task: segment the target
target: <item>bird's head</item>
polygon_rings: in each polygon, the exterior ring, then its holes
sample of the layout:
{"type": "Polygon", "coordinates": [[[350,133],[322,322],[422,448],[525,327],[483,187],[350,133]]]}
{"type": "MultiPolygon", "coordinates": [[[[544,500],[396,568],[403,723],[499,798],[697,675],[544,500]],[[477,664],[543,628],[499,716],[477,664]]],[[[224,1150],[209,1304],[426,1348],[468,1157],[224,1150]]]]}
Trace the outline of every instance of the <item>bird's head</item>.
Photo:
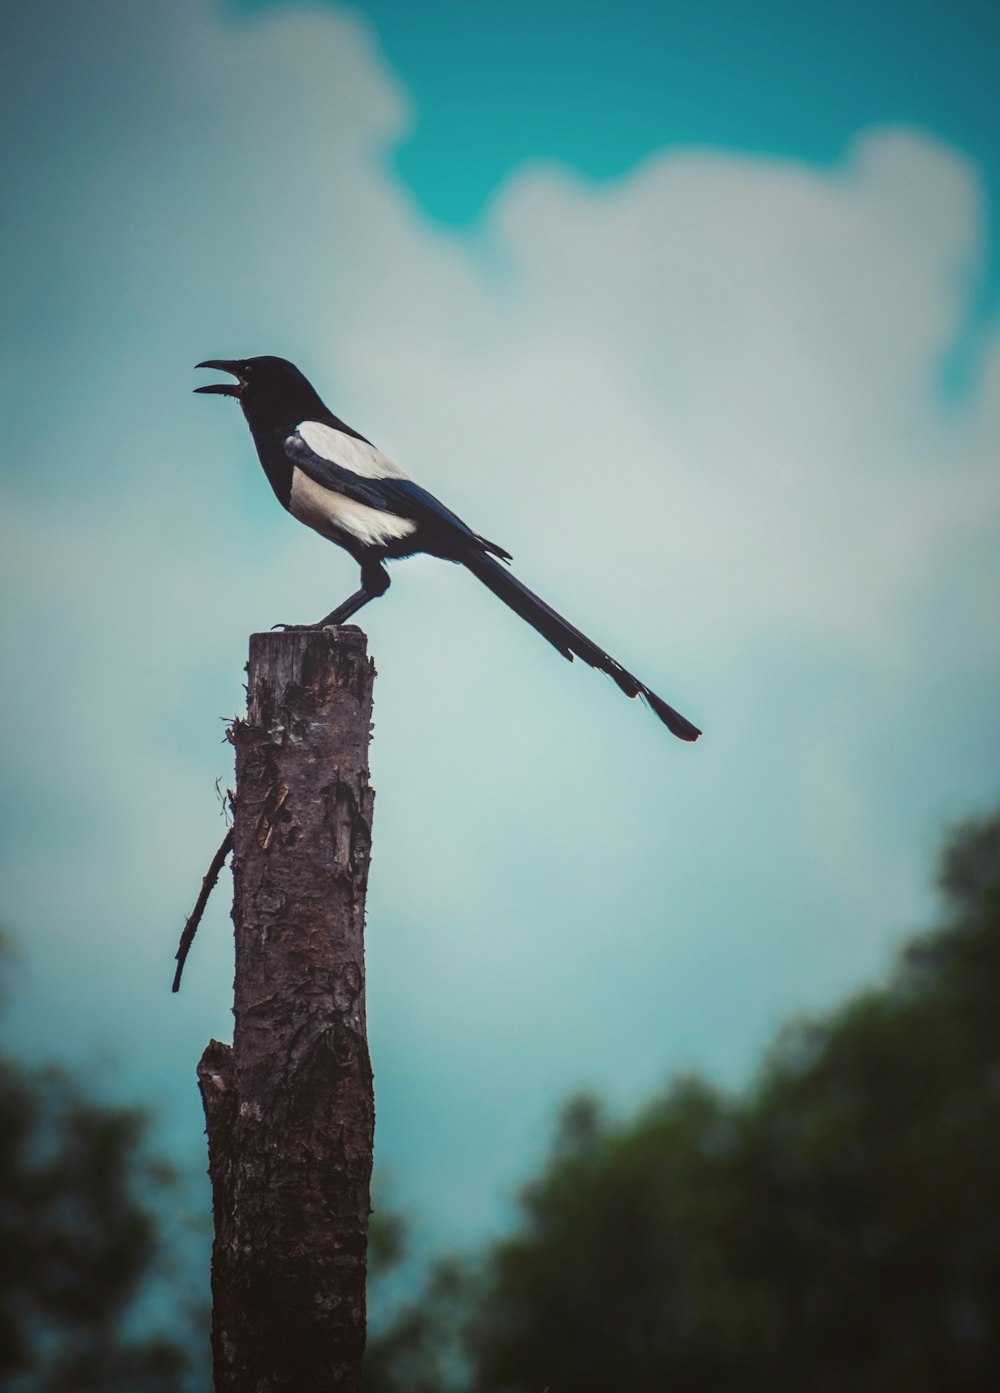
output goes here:
{"type": "Polygon", "coordinates": [[[292,363],[282,358],[271,356],[262,356],[239,360],[206,360],[198,364],[197,368],[210,368],[231,374],[237,380],[232,383],[217,383],[194,388],[197,393],[230,396],[238,399],[248,420],[286,420],[293,425],[315,411],[319,400],[310,383],[292,363]]]}

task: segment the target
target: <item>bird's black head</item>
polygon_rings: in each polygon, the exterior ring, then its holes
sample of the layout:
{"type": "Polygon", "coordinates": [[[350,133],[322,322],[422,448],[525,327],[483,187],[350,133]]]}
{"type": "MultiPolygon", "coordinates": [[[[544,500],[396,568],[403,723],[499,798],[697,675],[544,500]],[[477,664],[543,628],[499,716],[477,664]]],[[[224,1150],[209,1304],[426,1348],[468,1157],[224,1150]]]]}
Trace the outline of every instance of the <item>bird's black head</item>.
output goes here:
{"type": "Polygon", "coordinates": [[[314,417],[325,408],[307,379],[292,363],[280,357],[261,356],[242,360],[207,360],[198,364],[197,368],[212,368],[229,373],[238,380],[234,383],[211,384],[193,389],[198,393],[230,396],[239,400],[250,425],[269,425],[279,429],[291,429],[303,419],[314,417]]]}

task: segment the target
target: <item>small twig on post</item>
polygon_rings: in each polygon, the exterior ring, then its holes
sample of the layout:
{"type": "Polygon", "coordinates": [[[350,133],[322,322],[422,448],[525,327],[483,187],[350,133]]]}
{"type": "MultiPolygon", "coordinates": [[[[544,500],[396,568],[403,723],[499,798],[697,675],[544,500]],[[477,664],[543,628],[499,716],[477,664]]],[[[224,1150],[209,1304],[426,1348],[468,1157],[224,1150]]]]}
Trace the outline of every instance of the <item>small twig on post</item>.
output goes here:
{"type": "Polygon", "coordinates": [[[171,992],[178,992],[185,963],[202,916],[228,854],[232,851],[234,842],[234,829],[230,826],[221,845],[217,851],[203,880],[200,893],[193,909],[185,924],[175,957],[177,964],[171,992]]]}
{"type": "Polygon", "coordinates": [[[367,775],[374,671],[360,629],[255,634],[251,636],[247,719],[233,725],[237,785],[234,828],[235,1026],[233,1047],[211,1041],[197,1069],[208,1131],[215,1231],[212,1264],[214,1377],[216,1393],[357,1393],[365,1337],[365,1278],[374,1110],[366,1032],[363,934],[373,799],[367,775]]]}

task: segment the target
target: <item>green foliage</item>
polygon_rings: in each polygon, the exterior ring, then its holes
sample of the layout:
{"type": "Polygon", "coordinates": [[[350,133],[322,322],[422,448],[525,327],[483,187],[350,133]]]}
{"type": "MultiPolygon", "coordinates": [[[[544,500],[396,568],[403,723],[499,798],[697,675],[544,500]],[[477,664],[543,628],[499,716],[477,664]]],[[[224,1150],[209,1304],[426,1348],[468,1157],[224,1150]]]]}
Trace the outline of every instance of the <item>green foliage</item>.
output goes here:
{"type": "Polygon", "coordinates": [[[140,1112],[97,1104],[74,1081],[55,1071],[29,1069],[9,1058],[0,1058],[0,1384],[19,1393],[180,1393],[188,1360],[178,1346],[165,1338],[130,1340],[122,1334],[130,1309],[158,1253],[158,1234],[147,1196],[170,1180],[166,1170],[147,1159],[143,1145],[145,1122],[140,1112]]]}
{"type": "MultiPolygon", "coordinates": [[[[476,1277],[461,1261],[445,1257],[433,1265],[424,1282],[419,1301],[394,1302],[390,1288],[410,1257],[406,1222],[399,1213],[377,1204],[370,1223],[368,1258],[369,1273],[368,1310],[376,1330],[369,1333],[363,1368],[363,1393],[447,1393],[462,1386],[464,1367],[458,1353],[462,1330],[473,1296],[476,1277]],[[385,1322],[385,1308],[395,1309],[391,1320],[385,1322]]],[[[403,1287],[409,1286],[404,1273],[403,1287]]]]}
{"type": "Polygon", "coordinates": [[[456,1259],[444,1258],[435,1263],[424,1284],[419,1301],[405,1304],[397,1313],[386,1331],[369,1341],[363,1368],[363,1393],[438,1393],[463,1387],[465,1368],[460,1356],[462,1330],[475,1296],[477,1277],[465,1264],[456,1259]]]}
{"type": "Polygon", "coordinates": [[[367,1262],[369,1278],[375,1278],[396,1268],[406,1257],[406,1224],[401,1215],[394,1211],[385,1209],[378,1203],[371,1215],[369,1224],[367,1262]]]}
{"type": "MultiPolygon", "coordinates": [[[[625,1126],[608,1123],[593,1099],[574,1099],[565,1110],[549,1163],[523,1196],[521,1230],[487,1254],[479,1287],[466,1286],[464,1341],[474,1393],[773,1393],[987,1393],[1000,1385],[1000,902],[1000,816],[961,827],[944,853],[940,878],[947,922],[906,949],[887,985],[854,999],[827,1018],[784,1030],[751,1090],[731,1098],[697,1079],[681,1079],[625,1126]]],[[[428,1291],[410,1328],[396,1330],[398,1344],[423,1357],[448,1332],[434,1329],[435,1293],[428,1291]]],[[[379,1385],[402,1393],[427,1386],[402,1378],[379,1385]]]]}

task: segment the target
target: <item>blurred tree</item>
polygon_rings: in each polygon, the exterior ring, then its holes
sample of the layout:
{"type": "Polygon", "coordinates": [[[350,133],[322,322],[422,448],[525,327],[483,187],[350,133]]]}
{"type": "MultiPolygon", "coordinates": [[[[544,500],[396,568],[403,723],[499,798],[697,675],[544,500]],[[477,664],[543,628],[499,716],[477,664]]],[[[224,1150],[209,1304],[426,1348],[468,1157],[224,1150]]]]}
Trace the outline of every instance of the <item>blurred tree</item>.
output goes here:
{"type": "MultiPolygon", "coordinates": [[[[752,1089],[733,1099],[695,1079],[679,1081],[627,1126],[610,1125],[591,1099],[575,1099],[567,1108],[545,1173],[522,1195],[522,1229],[487,1255],[483,1286],[466,1318],[467,1351],[475,1393],[654,1393],[775,1393],[985,1393],[1000,1388],[1000,859],[1000,816],[960,827],[944,854],[940,877],[947,917],[943,926],[907,948],[887,985],[856,998],[827,1019],[786,1029],[752,1089]]],[[[419,1303],[424,1328],[410,1331],[412,1349],[426,1351],[434,1295],[419,1303]]]]}
{"type": "Polygon", "coordinates": [[[444,1393],[464,1386],[466,1368],[460,1354],[461,1332],[471,1306],[477,1275],[457,1259],[444,1258],[435,1263],[424,1280],[418,1300],[394,1301],[385,1288],[408,1258],[407,1225],[398,1213],[377,1207],[369,1225],[369,1310],[372,1320],[363,1365],[363,1393],[444,1393]],[[385,1319],[384,1308],[392,1308],[392,1318],[385,1319]]]}
{"type": "MultiPolygon", "coordinates": [[[[122,1333],[130,1310],[159,1252],[157,1226],[147,1197],[170,1180],[166,1168],[148,1159],[143,1144],[145,1121],[141,1113],[97,1103],[76,1082],[55,1070],[30,1069],[8,1057],[0,1057],[0,1385],[16,1393],[181,1393],[189,1360],[179,1345],[167,1338],[129,1339],[122,1333]]],[[[208,1338],[197,1354],[206,1368],[208,1338]]]]}

